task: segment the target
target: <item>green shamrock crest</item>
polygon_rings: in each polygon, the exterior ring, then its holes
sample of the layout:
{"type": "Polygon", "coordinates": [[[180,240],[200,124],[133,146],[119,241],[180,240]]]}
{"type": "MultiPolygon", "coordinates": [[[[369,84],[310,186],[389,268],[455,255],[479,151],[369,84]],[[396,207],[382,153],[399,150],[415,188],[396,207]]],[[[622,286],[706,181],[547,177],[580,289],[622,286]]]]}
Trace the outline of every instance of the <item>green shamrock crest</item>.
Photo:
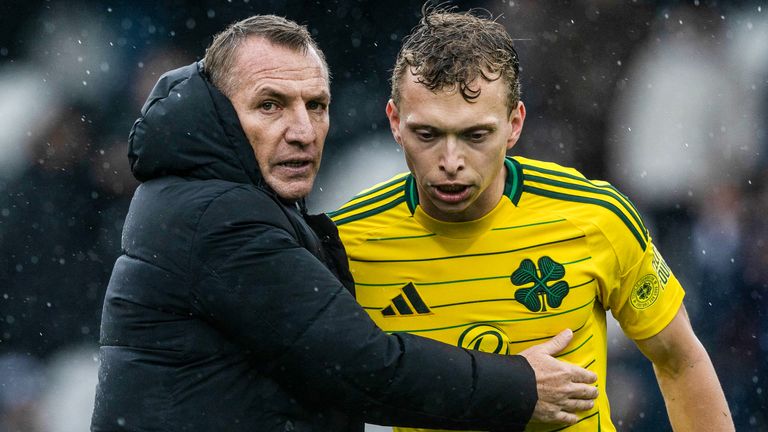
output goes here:
{"type": "Polygon", "coordinates": [[[523,260],[517,270],[513,272],[510,279],[515,286],[523,286],[533,282],[533,287],[517,289],[515,293],[515,299],[533,312],[547,311],[546,304],[551,308],[556,308],[560,306],[563,300],[569,294],[569,287],[566,281],[561,280],[565,274],[565,269],[563,265],[556,262],[546,255],[538,259],[538,272],[532,260],[527,258],[523,260]],[[547,282],[558,281],[548,286],[547,282]]]}

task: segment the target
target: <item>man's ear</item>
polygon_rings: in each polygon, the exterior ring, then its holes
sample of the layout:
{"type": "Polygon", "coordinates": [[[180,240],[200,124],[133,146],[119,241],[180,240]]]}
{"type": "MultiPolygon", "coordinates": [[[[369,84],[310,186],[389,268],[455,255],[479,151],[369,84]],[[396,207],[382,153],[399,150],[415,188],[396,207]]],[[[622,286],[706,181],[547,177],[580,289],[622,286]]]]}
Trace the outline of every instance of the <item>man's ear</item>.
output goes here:
{"type": "Polygon", "coordinates": [[[399,112],[397,107],[392,99],[390,99],[387,104],[385,109],[390,125],[390,129],[396,142],[402,146],[402,140],[400,134],[400,119],[399,112]]]}
{"type": "Polygon", "coordinates": [[[525,106],[522,101],[519,101],[517,105],[510,114],[509,119],[511,127],[510,135],[508,137],[506,146],[507,150],[512,149],[517,142],[521,134],[526,114],[525,106]]]}

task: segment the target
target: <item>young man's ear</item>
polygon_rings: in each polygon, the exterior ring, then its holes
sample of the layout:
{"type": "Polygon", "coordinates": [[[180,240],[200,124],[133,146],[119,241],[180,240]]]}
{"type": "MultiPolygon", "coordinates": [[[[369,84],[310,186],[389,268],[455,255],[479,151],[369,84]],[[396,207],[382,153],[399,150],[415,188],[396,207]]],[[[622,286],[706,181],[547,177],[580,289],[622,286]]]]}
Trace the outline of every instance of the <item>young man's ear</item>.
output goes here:
{"type": "Polygon", "coordinates": [[[400,121],[399,112],[397,107],[392,99],[390,99],[387,104],[385,109],[390,125],[390,129],[396,142],[402,146],[402,140],[400,134],[400,121]]]}
{"type": "Polygon", "coordinates": [[[508,137],[506,146],[507,150],[511,149],[517,142],[521,134],[526,114],[525,106],[522,101],[519,101],[517,105],[510,114],[509,119],[511,127],[511,131],[508,137]]]}

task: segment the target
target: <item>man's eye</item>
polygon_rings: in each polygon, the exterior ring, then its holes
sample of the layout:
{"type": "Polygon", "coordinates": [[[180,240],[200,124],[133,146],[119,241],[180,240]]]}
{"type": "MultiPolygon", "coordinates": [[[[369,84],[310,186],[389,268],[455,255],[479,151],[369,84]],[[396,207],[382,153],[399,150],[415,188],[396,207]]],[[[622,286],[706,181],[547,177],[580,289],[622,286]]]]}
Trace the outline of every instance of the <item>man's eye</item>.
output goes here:
{"type": "Polygon", "coordinates": [[[277,104],[273,102],[269,101],[268,101],[261,103],[260,108],[261,110],[266,111],[273,111],[277,109],[277,104]]]}
{"type": "Polygon", "coordinates": [[[327,105],[323,103],[315,101],[312,101],[307,104],[307,109],[311,111],[322,111],[326,109],[327,105]]]}

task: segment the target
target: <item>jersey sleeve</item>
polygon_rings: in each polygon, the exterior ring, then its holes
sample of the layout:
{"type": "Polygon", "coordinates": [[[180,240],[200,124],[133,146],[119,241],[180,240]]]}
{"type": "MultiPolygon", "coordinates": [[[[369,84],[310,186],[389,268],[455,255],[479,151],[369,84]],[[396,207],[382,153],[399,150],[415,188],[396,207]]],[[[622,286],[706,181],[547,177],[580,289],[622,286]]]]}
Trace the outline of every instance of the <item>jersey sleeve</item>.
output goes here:
{"type": "Polygon", "coordinates": [[[675,316],[683,300],[684,290],[657,249],[637,210],[627,197],[607,182],[590,180],[591,185],[610,195],[613,212],[605,211],[607,207],[598,207],[590,212],[581,215],[599,234],[591,236],[593,256],[596,264],[595,272],[600,284],[598,295],[603,306],[611,311],[628,337],[635,340],[646,339],[655,335],[665,328],[675,316]]]}
{"type": "Polygon", "coordinates": [[[676,314],[682,302],[684,295],[684,290],[652,242],[649,241],[648,245],[635,264],[620,275],[612,292],[608,295],[609,305],[625,333],[629,338],[637,340],[644,339],[654,336],[666,327],[676,314]]]}

